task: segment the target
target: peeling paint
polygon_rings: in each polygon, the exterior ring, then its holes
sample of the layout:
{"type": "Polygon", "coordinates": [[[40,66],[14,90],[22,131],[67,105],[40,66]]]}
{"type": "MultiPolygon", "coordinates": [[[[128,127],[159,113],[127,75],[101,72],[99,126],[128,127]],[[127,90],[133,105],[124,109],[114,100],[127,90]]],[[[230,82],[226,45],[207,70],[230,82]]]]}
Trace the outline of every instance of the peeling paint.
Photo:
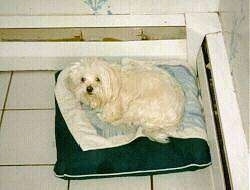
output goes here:
{"type": "Polygon", "coordinates": [[[99,10],[101,10],[103,7],[108,1],[109,0],[84,0],[84,3],[90,7],[93,12],[93,14],[97,14],[99,10]]]}

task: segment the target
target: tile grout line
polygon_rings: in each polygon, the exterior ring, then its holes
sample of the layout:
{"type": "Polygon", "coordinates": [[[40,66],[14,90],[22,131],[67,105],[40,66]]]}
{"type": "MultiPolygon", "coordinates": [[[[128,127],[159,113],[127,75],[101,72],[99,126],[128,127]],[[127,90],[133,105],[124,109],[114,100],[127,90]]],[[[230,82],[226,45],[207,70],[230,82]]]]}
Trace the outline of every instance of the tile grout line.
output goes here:
{"type": "Polygon", "coordinates": [[[68,190],[70,190],[70,180],[68,180],[67,189],[68,190]]]}
{"type": "Polygon", "coordinates": [[[3,112],[3,110],[6,111],[23,111],[38,110],[55,110],[55,108],[19,108],[21,109],[17,108],[9,108],[5,109],[2,109],[3,112]]]}
{"type": "Polygon", "coordinates": [[[3,120],[4,113],[4,110],[6,106],[9,93],[11,83],[13,74],[13,70],[10,74],[9,82],[5,96],[3,107],[2,111],[1,109],[2,113],[0,119],[0,127],[1,129],[1,125],[3,120]]]}
{"type": "Polygon", "coordinates": [[[151,188],[149,189],[154,190],[153,179],[153,175],[150,175],[150,186],[151,188]]]}
{"type": "Polygon", "coordinates": [[[9,166],[7,167],[18,166],[53,166],[56,164],[0,164],[0,167],[9,166]]]}

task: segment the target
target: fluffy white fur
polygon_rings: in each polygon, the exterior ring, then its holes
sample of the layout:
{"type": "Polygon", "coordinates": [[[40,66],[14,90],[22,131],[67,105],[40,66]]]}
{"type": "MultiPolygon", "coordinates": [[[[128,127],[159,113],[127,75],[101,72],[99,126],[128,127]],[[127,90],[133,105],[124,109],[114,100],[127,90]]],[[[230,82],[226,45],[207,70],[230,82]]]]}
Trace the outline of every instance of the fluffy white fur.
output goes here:
{"type": "Polygon", "coordinates": [[[85,59],[87,60],[75,64],[71,67],[68,79],[67,80],[69,89],[73,92],[76,98],[83,103],[89,105],[90,107],[99,111],[99,116],[101,119],[114,125],[124,124],[133,125],[138,125],[142,126],[144,135],[153,140],[163,143],[167,142],[171,132],[175,131],[177,129],[183,114],[184,104],[184,95],[182,89],[178,83],[167,73],[148,65],[142,65],[142,63],[134,63],[132,60],[130,64],[124,66],[120,66],[108,63],[100,59],[85,59]],[[86,88],[92,86],[92,91],[88,92],[86,88]]]}

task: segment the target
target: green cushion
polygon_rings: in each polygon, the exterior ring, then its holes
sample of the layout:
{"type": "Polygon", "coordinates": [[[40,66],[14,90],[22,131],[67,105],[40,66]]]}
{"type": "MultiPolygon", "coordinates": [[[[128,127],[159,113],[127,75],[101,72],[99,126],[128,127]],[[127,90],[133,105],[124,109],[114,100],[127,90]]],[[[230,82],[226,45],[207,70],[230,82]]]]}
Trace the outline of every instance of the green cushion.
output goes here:
{"type": "MultiPolygon", "coordinates": [[[[198,138],[181,139],[175,138],[171,138],[170,143],[164,144],[151,141],[145,137],[141,137],[126,145],[112,148],[84,151],[80,147],[74,139],[67,127],[56,101],[55,102],[56,106],[55,127],[55,132],[57,152],[57,161],[54,168],[54,171],[57,176],[64,179],[84,179],[106,177],[125,176],[129,176],[131,175],[136,176],[157,174],[178,172],[185,171],[191,171],[203,168],[210,165],[211,161],[208,144],[205,140],[198,138]]],[[[59,72],[55,74],[57,79],[59,72]]]]}

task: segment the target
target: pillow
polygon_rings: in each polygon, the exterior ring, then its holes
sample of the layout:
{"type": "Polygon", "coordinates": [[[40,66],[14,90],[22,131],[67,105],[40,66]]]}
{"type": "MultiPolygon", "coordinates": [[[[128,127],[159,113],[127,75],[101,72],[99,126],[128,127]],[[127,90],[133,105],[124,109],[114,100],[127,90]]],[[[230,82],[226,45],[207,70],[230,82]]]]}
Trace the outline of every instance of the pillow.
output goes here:
{"type": "MultiPolygon", "coordinates": [[[[145,137],[138,137],[128,144],[99,149],[90,149],[83,151],[82,145],[75,139],[68,126],[58,105],[57,98],[55,102],[56,106],[55,131],[57,151],[57,161],[54,168],[55,176],[65,179],[84,179],[104,177],[124,176],[133,175],[148,175],[166,173],[195,170],[209,166],[211,162],[208,146],[205,135],[205,126],[203,117],[201,111],[201,107],[198,100],[198,90],[195,83],[195,79],[191,73],[183,66],[178,66],[158,65],[158,67],[168,71],[174,77],[180,82],[184,90],[185,96],[189,97],[185,105],[185,116],[179,128],[186,132],[171,138],[169,143],[165,144],[154,142],[145,137]]],[[[55,76],[57,81],[60,70],[55,76]]]]}

